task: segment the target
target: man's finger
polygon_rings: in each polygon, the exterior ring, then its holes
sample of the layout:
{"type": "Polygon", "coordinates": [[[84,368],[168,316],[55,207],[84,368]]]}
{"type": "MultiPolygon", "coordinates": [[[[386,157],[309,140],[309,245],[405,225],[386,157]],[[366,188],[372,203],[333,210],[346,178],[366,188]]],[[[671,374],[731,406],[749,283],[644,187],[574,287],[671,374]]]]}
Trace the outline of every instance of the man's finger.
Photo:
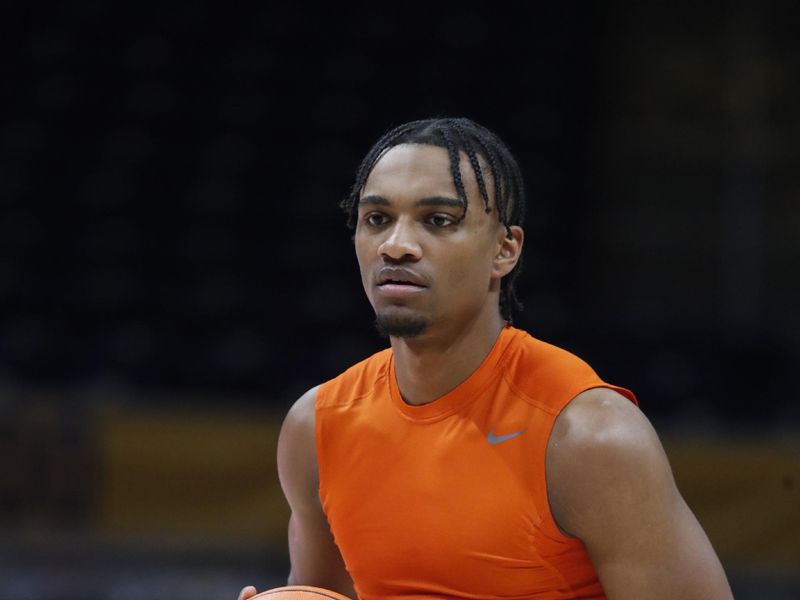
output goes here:
{"type": "Polygon", "coordinates": [[[237,600],[246,600],[257,594],[255,586],[246,586],[241,590],[237,600]]]}

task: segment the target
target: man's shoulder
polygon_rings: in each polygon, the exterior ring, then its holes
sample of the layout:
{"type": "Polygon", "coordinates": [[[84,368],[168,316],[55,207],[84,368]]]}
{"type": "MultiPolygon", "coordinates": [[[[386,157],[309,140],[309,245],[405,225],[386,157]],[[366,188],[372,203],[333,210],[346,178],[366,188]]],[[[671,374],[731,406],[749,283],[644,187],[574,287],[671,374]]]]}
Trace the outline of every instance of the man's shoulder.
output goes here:
{"type": "Polygon", "coordinates": [[[392,357],[391,348],[386,348],[354,364],[338,375],[326,381],[317,387],[315,395],[317,406],[338,405],[367,394],[373,390],[377,382],[383,379],[388,372],[392,357]]]}
{"type": "Polygon", "coordinates": [[[609,387],[595,387],[582,392],[569,402],[559,416],[553,429],[552,440],[558,445],[567,445],[573,449],[593,452],[600,448],[612,450],[622,450],[628,448],[640,448],[644,441],[643,436],[652,442],[654,431],[651,424],[635,403],[628,397],[609,387]]]}
{"type": "Polygon", "coordinates": [[[594,373],[590,365],[584,359],[565,347],[543,340],[524,330],[517,329],[510,358],[514,366],[522,368],[529,372],[534,371],[551,371],[555,372],[567,370],[572,372],[577,371],[588,373],[594,373]]]}
{"type": "Polygon", "coordinates": [[[504,376],[518,395],[526,399],[530,403],[556,416],[578,395],[593,388],[608,388],[617,392],[632,402],[637,403],[635,395],[628,389],[614,385],[605,382],[585,360],[569,350],[537,338],[522,330],[516,330],[514,339],[503,361],[504,376]]]}
{"type": "MultiPolygon", "coordinates": [[[[569,518],[558,519],[559,513],[570,516],[575,511],[583,513],[589,510],[590,498],[597,500],[610,494],[610,490],[629,489],[657,476],[666,482],[671,476],[665,454],[653,426],[633,401],[612,389],[601,387],[587,390],[575,397],[557,417],[548,444],[547,454],[548,488],[554,513],[560,523],[570,529],[569,518]]],[[[664,487],[657,482],[652,489],[664,487]]]]}
{"type": "Polygon", "coordinates": [[[583,359],[567,349],[539,339],[519,329],[512,346],[504,359],[504,369],[506,376],[518,390],[529,396],[534,395],[540,398],[552,396],[552,400],[562,405],[587,388],[603,383],[592,367],[583,359]]]}
{"type": "MultiPolygon", "coordinates": [[[[652,425],[634,402],[613,389],[599,386],[580,393],[559,414],[554,424],[547,451],[548,471],[554,475],[548,478],[549,489],[560,489],[570,495],[570,504],[574,504],[576,495],[587,494],[592,498],[616,482],[638,480],[646,476],[649,471],[666,465],[663,449],[652,425]]],[[[562,494],[554,493],[556,498],[562,494]]]]}

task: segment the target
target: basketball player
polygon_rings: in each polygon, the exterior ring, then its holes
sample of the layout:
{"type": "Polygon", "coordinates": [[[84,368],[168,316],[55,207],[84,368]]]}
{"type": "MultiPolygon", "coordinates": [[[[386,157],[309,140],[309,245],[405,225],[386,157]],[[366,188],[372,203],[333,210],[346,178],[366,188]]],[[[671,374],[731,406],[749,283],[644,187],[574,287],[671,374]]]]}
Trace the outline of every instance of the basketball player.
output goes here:
{"type": "MultiPolygon", "coordinates": [[[[289,411],[281,432],[278,450],[279,478],[292,511],[289,524],[290,584],[312,585],[363,598],[498,598],[650,600],[715,600],[733,597],[722,567],[704,532],[678,492],[660,441],[629,390],[605,383],[585,362],[510,325],[515,304],[514,279],[520,267],[525,201],[518,163],[492,132],[467,119],[434,119],[403,124],[381,138],[362,161],[351,195],[342,203],[355,229],[354,241],[364,288],[375,311],[377,328],[389,337],[391,346],[304,394],[289,411]]],[[[257,593],[250,585],[239,594],[243,600],[257,593]]]]}

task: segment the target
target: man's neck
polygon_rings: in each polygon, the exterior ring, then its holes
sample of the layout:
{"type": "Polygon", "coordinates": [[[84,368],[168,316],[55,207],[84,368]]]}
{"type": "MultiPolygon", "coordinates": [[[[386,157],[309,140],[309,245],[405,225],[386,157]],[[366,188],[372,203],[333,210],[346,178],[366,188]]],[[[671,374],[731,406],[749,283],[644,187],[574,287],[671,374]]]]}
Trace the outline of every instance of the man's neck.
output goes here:
{"type": "Polygon", "coordinates": [[[468,378],[481,364],[493,347],[501,330],[505,324],[499,314],[494,318],[480,318],[449,336],[442,335],[438,336],[424,334],[419,338],[391,338],[398,387],[403,398],[408,404],[421,405],[431,402],[452,390],[468,378]]]}

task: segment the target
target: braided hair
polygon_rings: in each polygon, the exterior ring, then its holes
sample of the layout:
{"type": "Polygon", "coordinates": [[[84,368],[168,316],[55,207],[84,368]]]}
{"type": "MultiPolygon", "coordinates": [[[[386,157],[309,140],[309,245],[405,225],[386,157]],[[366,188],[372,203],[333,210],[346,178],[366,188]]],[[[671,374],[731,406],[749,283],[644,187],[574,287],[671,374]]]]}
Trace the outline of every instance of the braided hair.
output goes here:
{"type": "MultiPolygon", "coordinates": [[[[365,184],[376,163],[387,150],[402,144],[422,144],[441,147],[447,150],[450,161],[451,175],[460,199],[465,204],[461,219],[465,218],[468,205],[460,165],[460,152],[464,151],[475,175],[484,210],[487,214],[492,212],[491,199],[497,209],[500,222],[505,226],[508,239],[512,238],[510,226],[522,224],[526,207],[522,175],[516,160],[503,142],[493,133],[482,126],[467,118],[433,118],[405,123],[388,131],[372,146],[357,169],[355,181],[350,194],[339,204],[348,216],[348,226],[354,230],[357,219],[359,200],[365,184]],[[493,199],[489,197],[486,178],[480,159],[489,167],[489,174],[494,184],[493,199]]],[[[520,310],[522,306],[516,295],[514,284],[521,269],[521,256],[512,271],[501,280],[500,310],[504,319],[512,324],[513,310],[520,310]]]]}

